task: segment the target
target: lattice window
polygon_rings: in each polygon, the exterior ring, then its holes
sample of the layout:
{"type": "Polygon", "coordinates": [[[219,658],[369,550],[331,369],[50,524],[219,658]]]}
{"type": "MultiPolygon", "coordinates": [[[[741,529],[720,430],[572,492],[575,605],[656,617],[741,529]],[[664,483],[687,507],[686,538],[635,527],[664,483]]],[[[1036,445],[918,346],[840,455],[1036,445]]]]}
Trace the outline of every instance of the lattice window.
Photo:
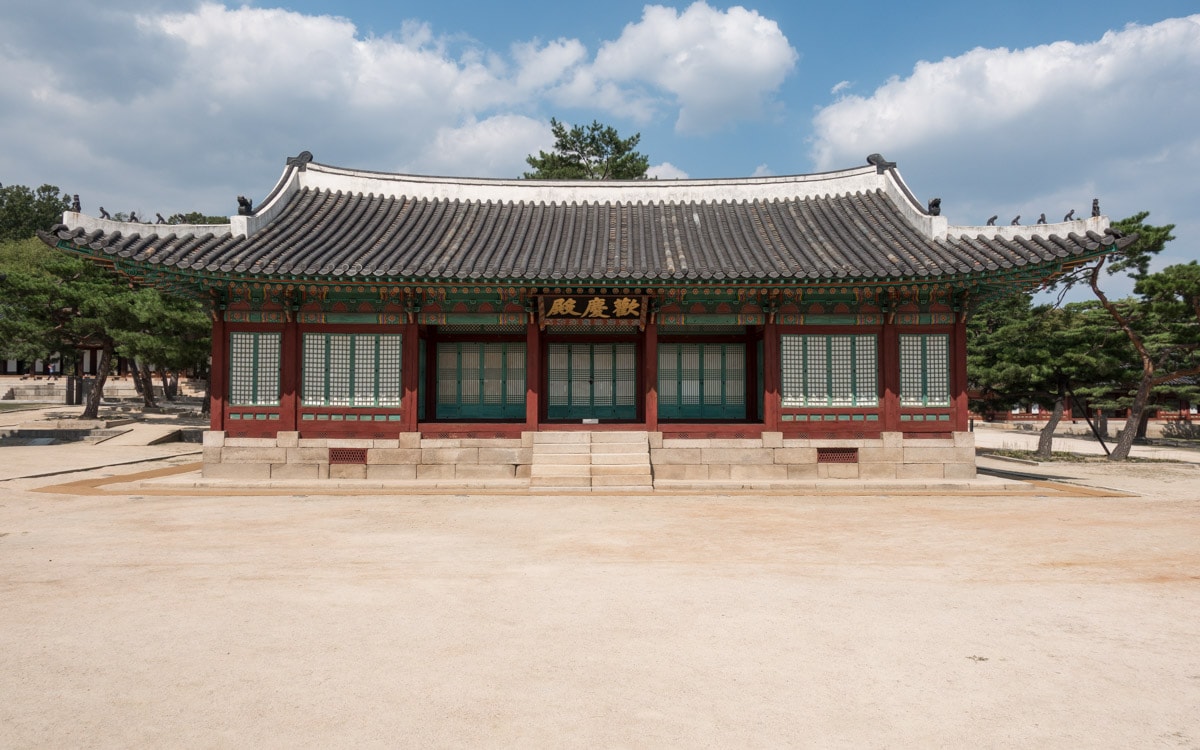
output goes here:
{"type": "Polygon", "coordinates": [[[877,365],[877,348],[876,337],[872,335],[785,335],[781,337],[782,393],[782,406],[786,408],[821,407],[869,407],[878,405],[877,365]]]}
{"type": "Polygon", "coordinates": [[[628,342],[587,344],[553,343],[548,345],[547,370],[549,390],[548,399],[548,412],[551,419],[585,419],[590,418],[631,419],[636,416],[637,394],[637,368],[636,345],[628,342]]]}
{"type": "Polygon", "coordinates": [[[677,343],[665,342],[658,345],[658,379],[659,417],[669,419],[733,419],[745,417],[746,375],[746,353],[744,344],[706,343],[677,343]]]}
{"type": "Polygon", "coordinates": [[[902,334],[900,338],[900,395],[901,405],[907,407],[946,407],[950,405],[950,376],[949,336],[945,334],[902,334]]]}
{"type": "Polygon", "coordinates": [[[524,417],[526,386],[525,361],[526,348],[524,342],[439,342],[437,350],[437,414],[439,419],[512,419],[524,417]]]}
{"type": "Polygon", "coordinates": [[[264,333],[232,332],[229,339],[230,404],[240,406],[277,406],[280,401],[280,355],[281,337],[279,333],[264,333]]]}
{"type": "Polygon", "coordinates": [[[401,335],[308,333],[304,335],[301,396],[304,406],[389,407],[399,407],[402,396],[402,339],[401,335]]]}

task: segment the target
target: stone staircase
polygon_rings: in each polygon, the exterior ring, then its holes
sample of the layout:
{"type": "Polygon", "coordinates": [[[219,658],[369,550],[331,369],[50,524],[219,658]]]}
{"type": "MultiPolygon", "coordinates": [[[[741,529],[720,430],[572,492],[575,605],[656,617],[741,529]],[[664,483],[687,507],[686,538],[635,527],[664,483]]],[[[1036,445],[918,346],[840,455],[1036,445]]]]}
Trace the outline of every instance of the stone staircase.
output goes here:
{"type": "Polygon", "coordinates": [[[653,489],[648,436],[646,431],[615,431],[611,432],[535,432],[530,473],[530,488],[536,491],[649,491],[653,489]]]}

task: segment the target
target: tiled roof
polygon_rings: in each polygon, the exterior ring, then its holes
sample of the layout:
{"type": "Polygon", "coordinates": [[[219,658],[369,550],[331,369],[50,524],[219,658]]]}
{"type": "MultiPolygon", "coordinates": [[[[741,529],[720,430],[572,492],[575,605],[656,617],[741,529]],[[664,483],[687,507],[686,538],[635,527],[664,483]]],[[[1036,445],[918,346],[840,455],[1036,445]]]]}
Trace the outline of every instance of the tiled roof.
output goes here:
{"type": "Polygon", "coordinates": [[[871,167],[819,175],[738,180],[565,183],[409,177],[356,172],[291,160],[279,184],[253,217],[234,217],[229,225],[177,227],[110,222],[70,213],[46,240],[66,242],[145,265],[210,274],[260,277],[445,280],[671,280],[852,281],[964,276],[1091,255],[1117,242],[1104,218],[1026,227],[949,227],[944,218],[926,215],[894,170],[871,167]]]}

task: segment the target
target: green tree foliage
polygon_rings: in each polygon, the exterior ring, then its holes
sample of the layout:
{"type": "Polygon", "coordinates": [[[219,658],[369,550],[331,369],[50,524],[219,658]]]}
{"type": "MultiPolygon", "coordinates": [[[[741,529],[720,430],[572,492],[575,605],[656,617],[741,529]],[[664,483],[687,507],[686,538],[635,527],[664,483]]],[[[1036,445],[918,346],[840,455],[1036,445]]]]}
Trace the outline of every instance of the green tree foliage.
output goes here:
{"type": "Polygon", "coordinates": [[[149,365],[154,365],[163,378],[163,390],[169,400],[173,398],[172,385],[166,374],[194,367],[205,361],[209,353],[211,321],[203,305],[192,300],[164,295],[152,288],[137,289],[131,299],[131,315],[121,320],[129,326],[109,331],[117,343],[116,352],[134,361],[137,368],[135,376],[139,378],[144,401],[147,406],[155,406],[153,384],[149,375],[149,365]]]}
{"type": "Polygon", "coordinates": [[[46,184],[34,190],[22,185],[11,185],[0,187],[0,242],[21,240],[33,237],[38,230],[46,231],[60,221],[62,213],[70,207],[70,197],[60,192],[58,187],[46,184]]]}
{"type": "Polygon", "coordinates": [[[1124,336],[1114,330],[1106,313],[1097,302],[1075,303],[1061,307],[1046,305],[1034,307],[1030,295],[1015,295],[983,304],[973,315],[968,324],[968,373],[973,387],[984,396],[982,408],[1009,408],[1019,403],[1033,402],[1048,410],[1050,415],[1041,432],[1037,454],[1045,459],[1051,455],[1053,435],[1062,417],[1070,394],[1108,388],[1122,375],[1131,351],[1124,336]]]}
{"type": "Polygon", "coordinates": [[[1113,329],[1124,335],[1133,351],[1131,361],[1135,366],[1128,398],[1129,415],[1109,458],[1123,460],[1128,457],[1134,439],[1143,428],[1155,389],[1185,376],[1200,374],[1200,272],[1191,264],[1169,267],[1154,273],[1149,272],[1150,262],[1173,237],[1173,225],[1155,226],[1144,223],[1150,213],[1142,212],[1113,224],[1114,229],[1125,235],[1136,234],[1138,239],[1121,250],[1075,269],[1059,283],[1065,289],[1075,284],[1086,284],[1109,316],[1113,329]],[[1103,279],[1114,274],[1123,274],[1135,280],[1135,297],[1111,301],[1103,289],[1103,279]]]}
{"type": "Polygon", "coordinates": [[[590,125],[569,127],[553,118],[549,121],[556,142],[551,154],[540,150],[538,156],[530,155],[525,159],[534,171],[522,174],[525,179],[583,180],[622,180],[645,179],[649,163],[648,157],[634,150],[640,141],[640,133],[623,139],[614,128],[595,121],[590,125]]]}

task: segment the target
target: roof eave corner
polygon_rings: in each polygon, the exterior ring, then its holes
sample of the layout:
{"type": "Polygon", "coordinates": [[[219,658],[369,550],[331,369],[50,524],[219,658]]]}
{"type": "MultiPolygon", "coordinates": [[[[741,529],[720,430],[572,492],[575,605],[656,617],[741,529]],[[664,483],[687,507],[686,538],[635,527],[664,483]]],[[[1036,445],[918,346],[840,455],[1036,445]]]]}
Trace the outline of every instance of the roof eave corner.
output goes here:
{"type": "Polygon", "coordinates": [[[912,225],[916,229],[934,241],[945,240],[948,236],[949,223],[946,217],[932,215],[921,205],[905,182],[895,166],[880,171],[880,174],[886,187],[885,191],[897,208],[912,225]]]}
{"type": "Polygon", "coordinates": [[[277,217],[292,197],[301,187],[301,176],[306,170],[308,163],[312,161],[312,155],[307,151],[296,157],[289,158],[284,170],[274,188],[251,215],[237,215],[229,217],[233,236],[241,235],[249,237],[264,227],[277,217]]]}

